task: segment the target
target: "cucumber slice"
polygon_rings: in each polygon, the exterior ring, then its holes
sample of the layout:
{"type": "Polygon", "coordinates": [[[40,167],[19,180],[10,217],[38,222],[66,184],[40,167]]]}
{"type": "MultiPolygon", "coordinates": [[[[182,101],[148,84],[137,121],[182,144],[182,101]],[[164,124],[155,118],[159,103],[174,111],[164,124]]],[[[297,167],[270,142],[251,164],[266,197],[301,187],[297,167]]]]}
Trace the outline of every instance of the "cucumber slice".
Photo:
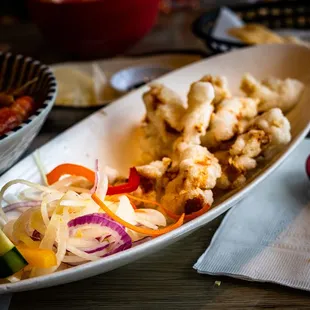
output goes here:
{"type": "Polygon", "coordinates": [[[0,228],[0,278],[4,278],[12,275],[19,271],[23,268],[28,264],[26,260],[24,258],[19,252],[14,245],[9,239],[3,232],[0,228]]]}
{"type": "Polygon", "coordinates": [[[14,245],[10,240],[4,233],[0,228],[0,256],[2,256],[6,254],[8,252],[13,248],[14,248],[14,245]]]}

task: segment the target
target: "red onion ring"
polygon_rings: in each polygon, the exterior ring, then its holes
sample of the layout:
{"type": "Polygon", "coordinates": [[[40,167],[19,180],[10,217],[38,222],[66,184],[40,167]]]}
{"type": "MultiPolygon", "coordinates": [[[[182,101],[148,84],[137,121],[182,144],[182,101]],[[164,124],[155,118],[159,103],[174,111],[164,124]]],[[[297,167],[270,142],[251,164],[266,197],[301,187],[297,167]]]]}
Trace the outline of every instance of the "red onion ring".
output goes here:
{"type": "MultiPolygon", "coordinates": [[[[97,228],[102,226],[102,233],[104,236],[107,232],[112,235],[109,238],[111,240],[106,240],[107,238],[105,238],[104,242],[95,247],[86,249],[79,249],[89,254],[91,253],[94,254],[107,249],[107,252],[100,256],[104,257],[127,249],[132,246],[132,241],[130,237],[125,230],[123,226],[111,219],[108,215],[101,213],[95,213],[78,217],[68,222],[69,231],[69,235],[74,235],[76,229],[82,228],[84,226],[88,226],[93,225],[97,228]]],[[[93,238],[98,240],[98,236],[93,238]]]]}
{"type": "Polygon", "coordinates": [[[106,244],[102,245],[99,247],[95,248],[91,250],[85,250],[86,253],[90,254],[95,253],[101,251],[105,249],[111,245],[112,244],[106,241],[106,244]]]}
{"type": "Polygon", "coordinates": [[[116,253],[120,252],[129,248],[131,247],[126,247],[129,245],[125,244],[122,244],[124,245],[121,245],[118,247],[114,249],[108,253],[102,256],[103,257],[109,256],[116,253]]]}

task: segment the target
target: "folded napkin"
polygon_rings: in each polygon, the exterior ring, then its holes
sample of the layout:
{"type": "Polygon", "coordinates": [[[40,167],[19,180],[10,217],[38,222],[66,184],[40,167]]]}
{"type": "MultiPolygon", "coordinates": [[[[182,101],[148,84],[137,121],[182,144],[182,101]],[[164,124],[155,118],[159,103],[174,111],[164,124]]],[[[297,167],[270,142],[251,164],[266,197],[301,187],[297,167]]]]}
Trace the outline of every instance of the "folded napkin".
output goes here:
{"type": "Polygon", "coordinates": [[[225,275],[252,281],[271,282],[305,290],[310,290],[310,182],[306,175],[305,168],[305,161],[310,152],[310,139],[304,141],[274,173],[252,191],[244,200],[229,211],[213,238],[209,247],[193,267],[200,273],[214,275],[225,275]]]}

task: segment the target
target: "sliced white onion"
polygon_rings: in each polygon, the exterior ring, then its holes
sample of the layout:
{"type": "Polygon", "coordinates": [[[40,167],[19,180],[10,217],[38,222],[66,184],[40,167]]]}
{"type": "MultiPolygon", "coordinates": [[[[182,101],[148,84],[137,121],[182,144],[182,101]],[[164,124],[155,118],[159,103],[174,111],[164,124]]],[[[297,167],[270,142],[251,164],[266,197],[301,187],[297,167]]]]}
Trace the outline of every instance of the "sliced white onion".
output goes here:
{"type": "Polygon", "coordinates": [[[106,174],[102,172],[102,173],[99,174],[99,181],[98,186],[96,191],[101,200],[104,200],[106,196],[108,188],[108,179],[106,174]]]}
{"type": "Polygon", "coordinates": [[[8,212],[14,210],[18,208],[27,208],[39,206],[41,205],[41,201],[28,201],[24,202],[18,202],[7,205],[2,209],[6,212],[8,212]]]}
{"type": "Polygon", "coordinates": [[[58,215],[54,213],[46,229],[45,234],[40,244],[40,248],[52,250],[55,243],[57,234],[57,230],[59,229],[60,222],[59,215],[58,215]]]}
{"type": "Polygon", "coordinates": [[[69,245],[67,246],[67,250],[79,257],[84,259],[88,261],[94,261],[99,259],[100,257],[97,256],[92,254],[85,253],[85,252],[80,250],[73,246],[69,245]]]}
{"type": "Polygon", "coordinates": [[[84,207],[91,201],[85,200],[79,200],[81,201],[73,200],[61,200],[59,204],[61,205],[59,206],[63,206],[78,207],[84,207]]]}
{"type": "Polygon", "coordinates": [[[129,223],[133,225],[137,225],[135,212],[127,196],[120,196],[119,199],[119,204],[116,214],[118,216],[129,223]]]}
{"type": "Polygon", "coordinates": [[[48,227],[50,221],[49,219],[47,206],[48,202],[45,198],[41,203],[40,210],[41,208],[41,213],[43,221],[47,228],[47,225],[48,227]]]}
{"type": "Polygon", "coordinates": [[[79,193],[89,193],[89,189],[75,186],[70,186],[68,187],[60,188],[59,191],[65,192],[69,190],[72,191],[79,193]]]}
{"type": "Polygon", "coordinates": [[[31,240],[32,232],[29,228],[30,220],[34,211],[38,210],[38,208],[31,208],[26,211],[20,215],[18,219],[15,222],[13,226],[12,237],[13,235],[14,240],[18,240],[24,242],[27,246],[36,247],[37,247],[38,243],[39,242],[31,240]]]}
{"type": "Polygon", "coordinates": [[[138,222],[142,224],[141,220],[146,221],[154,225],[159,226],[166,226],[167,224],[167,222],[165,216],[160,212],[154,209],[139,209],[139,212],[135,212],[137,220],[137,222],[138,222]]]}
{"type": "Polygon", "coordinates": [[[137,222],[142,225],[149,228],[156,230],[158,229],[158,226],[155,225],[148,221],[143,219],[137,218],[137,222]]]}
{"type": "MultiPolygon", "coordinates": [[[[57,262],[56,266],[55,266],[48,268],[35,268],[35,269],[32,275],[34,276],[38,276],[50,274],[57,270],[64,258],[66,253],[67,246],[68,232],[68,228],[66,224],[62,219],[62,218],[58,216],[54,216],[51,221],[52,224],[54,219],[57,223],[57,225],[55,222],[55,238],[54,242],[57,243],[57,247],[56,258],[57,262]]],[[[46,242],[45,244],[41,243],[40,246],[42,248],[48,243],[46,242]]],[[[50,240],[54,239],[53,238],[52,236],[50,240]]],[[[50,234],[54,236],[54,233],[50,234]]],[[[49,225],[48,230],[50,227],[49,225]]]]}
{"type": "Polygon", "coordinates": [[[87,262],[88,260],[84,258],[74,255],[65,255],[63,259],[64,264],[65,263],[74,264],[87,262]]]}
{"type": "Polygon", "coordinates": [[[90,240],[86,240],[83,238],[70,237],[68,240],[68,245],[76,246],[77,247],[82,248],[95,247],[99,245],[99,243],[96,239],[90,240]]]}
{"type": "Polygon", "coordinates": [[[44,192],[39,192],[38,190],[31,188],[27,188],[19,193],[18,197],[19,199],[25,201],[23,200],[29,201],[38,200],[42,200],[42,195],[43,197],[44,192]]]}
{"type": "Polygon", "coordinates": [[[61,200],[71,200],[80,201],[81,197],[79,194],[73,191],[70,190],[68,191],[62,196],[61,200]]]}
{"type": "Polygon", "coordinates": [[[3,227],[3,231],[6,235],[11,241],[16,241],[14,242],[19,241],[14,239],[16,238],[13,238],[13,231],[14,225],[16,221],[17,220],[11,220],[3,227]]]}
{"type": "MultiPolygon", "coordinates": [[[[89,261],[94,261],[102,257],[113,254],[131,247],[133,241],[141,240],[145,235],[134,232],[114,221],[91,199],[91,195],[94,190],[113,212],[124,220],[134,225],[142,225],[156,230],[160,226],[166,226],[166,218],[159,212],[152,209],[145,209],[140,213],[135,211],[126,195],[120,196],[118,202],[105,201],[109,182],[106,171],[99,173],[98,161],[96,161],[97,184],[90,190],[90,182],[83,177],[73,176],[65,176],[49,187],[44,186],[20,179],[9,182],[0,190],[0,209],[5,191],[14,184],[22,184],[30,187],[20,192],[19,197],[23,198],[18,204],[6,206],[7,210],[23,207],[31,208],[24,212],[14,223],[10,223],[5,227],[9,234],[13,227],[12,239],[19,241],[26,241],[25,243],[32,243],[41,248],[54,250],[57,260],[57,265],[51,268],[32,268],[31,276],[49,274],[57,270],[62,263],[75,265],[89,261]],[[41,241],[33,241],[30,229],[40,232],[41,241]],[[31,198],[37,198],[33,202],[31,198]],[[39,203],[40,207],[34,207],[39,203]]],[[[0,220],[7,221],[2,215],[0,220]]]]}
{"type": "Polygon", "coordinates": [[[52,184],[50,187],[58,190],[62,188],[71,186],[74,184],[76,187],[76,184],[83,183],[86,181],[84,177],[78,176],[67,176],[52,184]]]}
{"type": "Polygon", "coordinates": [[[23,272],[19,272],[15,274],[6,278],[9,282],[14,283],[21,281],[22,273],[23,272]]]}
{"type": "Polygon", "coordinates": [[[68,237],[69,236],[68,231],[68,227],[66,222],[65,224],[61,217],[60,219],[59,228],[56,235],[57,249],[56,257],[57,259],[57,266],[54,268],[56,269],[59,267],[66,253],[68,237]]]}
{"type": "Polygon", "coordinates": [[[141,239],[145,237],[145,235],[134,231],[127,228],[126,227],[126,231],[132,240],[134,242],[141,239]]]}
{"type": "Polygon", "coordinates": [[[0,192],[0,215],[6,223],[8,221],[7,217],[4,212],[2,208],[2,202],[5,191],[11,186],[17,184],[23,184],[36,189],[40,191],[49,192],[54,192],[55,190],[49,188],[32,182],[21,179],[15,179],[5,184],[2,188],[0,192]]]}

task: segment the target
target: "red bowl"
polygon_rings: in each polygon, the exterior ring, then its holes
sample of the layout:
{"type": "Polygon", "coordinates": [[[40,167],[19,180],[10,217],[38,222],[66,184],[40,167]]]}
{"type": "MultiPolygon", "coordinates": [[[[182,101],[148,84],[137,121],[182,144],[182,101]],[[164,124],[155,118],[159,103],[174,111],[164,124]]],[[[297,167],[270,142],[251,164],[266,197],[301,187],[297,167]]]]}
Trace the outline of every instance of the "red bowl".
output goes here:
{"type": "Polygon", "coordinates": [[[63,0],[58,2],[49,0],[28,0],[28,4],[29,12],[33,20],[40,29],[44,36],[54,44],[68,52],[87,57],[97,56],[112,56],[124,52],[147,34],[154,24],[158,13],[159,5],[159,0],[63,0]]]}

